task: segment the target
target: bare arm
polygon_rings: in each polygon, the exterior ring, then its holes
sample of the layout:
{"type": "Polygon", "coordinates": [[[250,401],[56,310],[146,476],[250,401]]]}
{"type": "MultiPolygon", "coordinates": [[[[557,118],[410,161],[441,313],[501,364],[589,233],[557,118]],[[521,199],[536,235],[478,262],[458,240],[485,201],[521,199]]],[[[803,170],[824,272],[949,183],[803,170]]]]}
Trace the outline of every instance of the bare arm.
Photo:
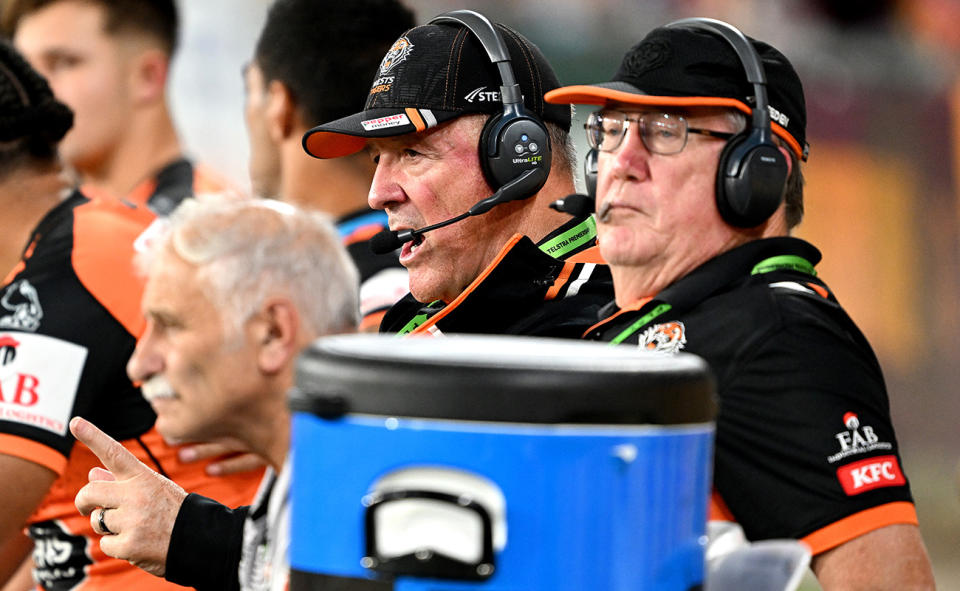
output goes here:
{"type": "Polygon", "coordinates": [[[811,566],[824,591],[894,590],[899,591],[934,590],[935,586],[931,565],[918,527],[907,524],[885,526],[858,537],[813,558],[811,566]]]}
{"type": "MultiPolygon", "coordinates": [[[[32,557],[29,552],[18,569],[9,579],[6,584],[2,587],[2,591],[29,591],[37,588],[37,586],[33,579],[32,570],[34,565],[32,557]]],[[[30,543],[27,547],[28,552],[32,547],[32,542],[28,538],[24,538],[30,543]]]]}
{"type": "Polygon", "coordinates": [[[30,547],[29,540],[24,537],[22,530],[27,520],[46,495],[57,476],[51,469],[21,458],[0,453],[0,497],[0,556],[0,584],[4,584],[18,569],[30,547]]]}

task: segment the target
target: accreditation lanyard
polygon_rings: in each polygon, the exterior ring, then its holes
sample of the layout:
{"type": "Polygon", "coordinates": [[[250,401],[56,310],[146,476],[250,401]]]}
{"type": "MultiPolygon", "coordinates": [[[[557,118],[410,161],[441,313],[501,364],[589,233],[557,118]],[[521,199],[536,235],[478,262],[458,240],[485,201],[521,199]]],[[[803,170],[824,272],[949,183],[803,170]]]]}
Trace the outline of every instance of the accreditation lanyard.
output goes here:
{"type": "MultiPolygon", "coordinates": [[[[556,259],[562,259],[573,251],[582,247],[584,243],[593,240],[596,236],[596,223],[592,215],[587,217],[581,222],[555,236],[548,237],[536,246],[542,251],[556,259]]],[[[424,311],[414,316],[394,336],[403,336],[411,333],[444,307],[444,301],[436,300],[428,305],[424,311]]]]}
{"type": "MultiPolygon", "coordinates": [[[[670,299],[680,291],[676,285],[669,287],[642,307],[638,312],[641,316],[618,334],[608,344],[617,345],[629,338],[648,325],[654,320],[674,308],[674,305],[665,300],[670,299]]],[[[816,277],[816,271],[813,265],[804,258],[797,255],[780,255],[763,259],[752,268],[750,275],[759,275],[782,270],[801,272],[816,277]]],[[[719,289],[723,284],[697,298],[694,303],[698,303],[719,289]]],[[[690,301],[689,297],[684,299],[690,301]]]]}

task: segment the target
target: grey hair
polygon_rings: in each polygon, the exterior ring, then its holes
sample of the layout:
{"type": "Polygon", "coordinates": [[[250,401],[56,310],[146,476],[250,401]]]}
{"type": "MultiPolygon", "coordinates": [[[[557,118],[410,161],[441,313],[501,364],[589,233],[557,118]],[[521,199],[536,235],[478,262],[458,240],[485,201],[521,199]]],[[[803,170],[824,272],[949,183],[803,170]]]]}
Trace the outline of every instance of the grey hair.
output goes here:
{"type": "MultiPolygon", "coordinates": [[[[784,195],[785,209],[785,221],[788,229],[792,229],[799,225],[804,215],[803,190],[805,182],[800,161],[794,152],[782,139],[775,135],[774,141],[778,146],[785,147],[791,160],[791,172],[788,176],[784,195]]],[[[734,131],[738,133],[747,127],[747,117],[744,113],[734,110],[727,110],[726,113],[733,127],[734,131]]]]}
{"type": "Polygon", "coordinates": [[[161,239],[153,241],[139,264],[147,270],[158,252],[167,247],[187,262],[198,267],[198,278],[205,283],[211,301],[219,305],[228,335],[237,335],[268,296],[281,294],[292,299],[300,314],[301,325],[318,335],[353,331],[359,322],[358,272],[346,252],[330,219],[322,213],[299,210],[291,205],[272,200],[229,197],[216,194],[208,194],[185,200],[168,219],[161,239]]]}
{"type": "Polygon", "coordinates": [[[553,164],[565,175],[573,176],[575,174],[576,152],[572,138],[569,132],[560,126],[551,122],[545,122],[545,123],[551,143],[552,151],[554,155],[553,164]]]}

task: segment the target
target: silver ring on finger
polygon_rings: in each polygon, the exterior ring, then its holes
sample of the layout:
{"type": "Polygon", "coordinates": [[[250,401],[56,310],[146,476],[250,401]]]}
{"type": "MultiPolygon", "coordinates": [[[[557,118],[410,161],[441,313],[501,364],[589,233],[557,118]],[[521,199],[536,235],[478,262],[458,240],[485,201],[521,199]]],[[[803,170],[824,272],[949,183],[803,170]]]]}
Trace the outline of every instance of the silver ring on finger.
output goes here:
{"type": "Polygon", "coordinates": [[[101,535],[117,535],[117,533],[109,529],[106,525],[104,520],[104,516],[108,508],[101,508],[99,516],[98,523],[101,535]]]}

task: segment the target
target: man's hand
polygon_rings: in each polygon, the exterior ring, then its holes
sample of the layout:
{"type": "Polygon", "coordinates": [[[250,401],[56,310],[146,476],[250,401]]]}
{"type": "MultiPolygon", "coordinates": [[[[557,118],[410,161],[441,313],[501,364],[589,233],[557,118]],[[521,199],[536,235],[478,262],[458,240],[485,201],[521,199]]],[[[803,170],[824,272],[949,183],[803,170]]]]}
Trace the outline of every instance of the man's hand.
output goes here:
{"type": "Polygon", "coordinates": [[[104,535],[100,540],[100,547],[107,555],[127,561],[152,574],[162,577],[165,573],[167,552],[175,520],[187,493],[177,484],[153,471],[117,442],[84,419],[75,416],[70,423],[71,431],[77,439],[88,446],[98,457],[107,469],[95,468],[90,471],[89,482],[76,495],[75,504],[82,515],[89,515],[94,531],[104,535]]]}
{"type": "Polygon", "coordinates": [[[217,458],[205,467],[205,472],[211,476],[222,476],[259,469],[266,466],[266,462],[260,457],[249,452],[247,447],[241,442],[232,438],[224,438],[211,442],[186,445],[179,449],[178,456],[181,462],[187,463],[217,458]]]}

